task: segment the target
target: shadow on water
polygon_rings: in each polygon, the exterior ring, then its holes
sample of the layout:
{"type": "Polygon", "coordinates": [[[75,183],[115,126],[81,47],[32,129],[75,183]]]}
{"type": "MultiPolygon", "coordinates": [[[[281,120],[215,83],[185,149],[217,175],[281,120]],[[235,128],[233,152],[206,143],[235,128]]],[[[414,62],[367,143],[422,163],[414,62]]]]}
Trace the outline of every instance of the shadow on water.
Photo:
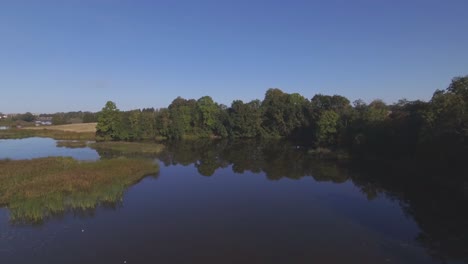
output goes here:
{"type": "Polygon", "coordinates": [[[411,165],[408,161],[404,164],[367,164],[363,165],[359,163],[352,164],[351,177],[354,184],[371,199],[382,193],[399,202],[404,212],[418,224],[420,231],[415,240],[426,249],[431,256],[442,261],[456,260],[468,262],[468,185],[466,168],[449,168],[435,164],[430,164],[420,161],[414,161],[411,165]]]}

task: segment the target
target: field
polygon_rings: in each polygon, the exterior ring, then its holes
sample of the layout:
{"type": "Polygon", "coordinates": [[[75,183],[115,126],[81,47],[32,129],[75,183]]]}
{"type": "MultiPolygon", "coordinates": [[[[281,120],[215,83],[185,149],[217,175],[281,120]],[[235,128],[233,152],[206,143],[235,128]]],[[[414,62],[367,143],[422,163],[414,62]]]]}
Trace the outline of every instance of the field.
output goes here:
{"type": "Polygon", "coordinates": [[[82,123],[80,124],[71,124],[63,125],[47,126],[31,127],[15,128],[4,130],[0,130],[0,139],[15,139],[33,137],[47,137],[59,140],[95,140],[96,124],[98,123],[82,123]]]}
{"type": "Polygon", "coordinates": [[[96,127],[97,123],[80,123],[76,124],[56,125],[50,126],[30,127],[26,127],[23,129],[40,130],[55,130],[67,132],[86,133],[95,133],[96,131],[96,127]]]}

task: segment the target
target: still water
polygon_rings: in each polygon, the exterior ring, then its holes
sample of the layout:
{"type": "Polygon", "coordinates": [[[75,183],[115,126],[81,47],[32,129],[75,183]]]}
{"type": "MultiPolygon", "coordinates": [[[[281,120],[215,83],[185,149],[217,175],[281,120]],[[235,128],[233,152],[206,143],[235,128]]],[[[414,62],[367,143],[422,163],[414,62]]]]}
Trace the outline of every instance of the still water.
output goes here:
{"type": "Polygon", "coordinates": [[[56,140],[45,138],[27,138],[25,139],[0,139],[0,159],[28,159],[52,156],[69,156],[79,160],[95,160],[99,159],[99,154],[95,150],[88,148],[73,148],[57,147],[57,143],[56,140]]]}
{"type": "MultiPolygon", "coordinates": [[[[211,141],[170,144],[162,154],[149,158],[157,160],[161,167],[158,175],[149,176],[125,191],[124,196],[111,203],[102,204],[91,210],[71,209],[65,212],[34,223],[12,221],[8,207],[0,210],[0,263],[403,263],[465,263],[468,255],[465,247],[467,239],[463,203],[453,210],[443,201],[427,201],[429,209],[420,205],[420,192],[415,196],[404,193],[411,187],[400,188],[398,184],[390,184],[370,172],[337,164],[314,160],[303,150],[286,143],[241,142],[237,144],[211,141]],[[430,210],[440,206],[452,213],[449,221],[430,210]]],[[[99,153],[89,148],[72,149],[55,147],[55,140],[34,138],[19,140],[0,140],[0,158],[20,159],[47,156],[69,156],[85,160],[117,157],[120,153],[99,153]]]]}

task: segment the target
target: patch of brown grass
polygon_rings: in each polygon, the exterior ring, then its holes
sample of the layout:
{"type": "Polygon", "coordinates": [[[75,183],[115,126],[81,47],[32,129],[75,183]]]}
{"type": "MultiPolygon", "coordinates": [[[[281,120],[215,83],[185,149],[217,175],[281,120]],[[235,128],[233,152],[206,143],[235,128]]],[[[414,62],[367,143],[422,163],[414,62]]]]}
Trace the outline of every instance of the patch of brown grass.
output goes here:
{"type": "Polygon", "coordinates": [[[112,151],[124,154],[158,154],[164,149],[164,145],[150,142],[144,143],[146,142],[127,142],[120,141],[116,142],[98,142],[89,144],[90,147],[99,151],[101,150],[106,151],[112,151]]]}
{"type": "Polygon", "coordinates": [[[29,160],[0,160],[0,205],[7,205],[11,212],[11,217],[15,220],[21,220],[37,222],[51,214],[63,211],[67,209],[81,208],[82,209],[93,208],[102,202],[114,202],[122,197],[124,190],[147,175],[155,175],[159,169],[158,165],[150,160],[121,158],[91,162],[82,162],[66,157],[49,157],[29,160]]]}
{"type": "Polygon", "coordinates": [[[87,141],[75,140],[59,140],[61,141],[57,141],[56,145],[57,147],[74,148],[83,148],[87,147],[88,142],[87,141]]]}
{"type": "Polygon", "coordinates": [[[85,133],[95,133],[96,131],[96,127],[97,123],[79,123],[75,124],[57,125],[48,126],[32,127],[26,127],[23,129],[40,130],[55,130],[68,132],[85,133]]]}
{"type": "Polygon", "coordinates": [[[140,179],[144,176],[150,174],[155,174],[158,170],[158,166],[151,161],[147,160],[120,158],[122,159],[101,160],[94,162],[81,162],[68,157],[50,157],[28,160],[4,160],[0,161],[0,204],[5,204],[14,197],[32,198],[40,196],[48,192],[59,192],[68,193],[79,190],[84,191],[89,189],[94,185],[110,184],[115,181],[120,181],[124,179],[131,182],[140,179]]]}

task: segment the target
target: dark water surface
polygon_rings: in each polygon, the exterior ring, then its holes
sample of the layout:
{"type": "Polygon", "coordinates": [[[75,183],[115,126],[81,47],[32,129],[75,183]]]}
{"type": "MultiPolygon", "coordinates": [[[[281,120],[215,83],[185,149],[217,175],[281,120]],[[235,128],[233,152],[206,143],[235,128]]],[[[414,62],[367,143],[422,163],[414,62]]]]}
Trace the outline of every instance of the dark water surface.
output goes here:
{"type": "MultiPolygon", "coordinates": [[[[466,198],[462,189],[461,196],[440,197],[450,188],[438,186],[444,191],[434,193],[425,182],[400,184],[397,176],[389,183],[387,176],[396,173],[388,169],[368,170],[315,160],[302,149],[286,143],[241,142],[236,144],[210,141],[172,144],[161,154],[152,158],[160,161],[161,169],[158,175],[147,177],[127,190],[122,198],[113,203],[102,204],[91,210],[70,210],[35,223],[11,221],[9,208],[0,209],[0,263],[445,263],[465,263],[467,255],[466,198]],[[433,193],[429,195],[422,190],[433,193]]],[[[50,139],[30,139],[23,155],[19,154],[22,141],[0,141],[0,159],[14,152],[14,158],[38,157],[39,148],[50,143],[50,139]]],[[[92,159],[94,149],[84,148],[77,155],[74,148],[59,154],[84,159],[92,159]]],[[[101,158],[119,157],[120,153],[100,153],[101,158]]],[[[45,156],[58,154],[50,145],[49,152],[42,152],[45,156]]]]}

